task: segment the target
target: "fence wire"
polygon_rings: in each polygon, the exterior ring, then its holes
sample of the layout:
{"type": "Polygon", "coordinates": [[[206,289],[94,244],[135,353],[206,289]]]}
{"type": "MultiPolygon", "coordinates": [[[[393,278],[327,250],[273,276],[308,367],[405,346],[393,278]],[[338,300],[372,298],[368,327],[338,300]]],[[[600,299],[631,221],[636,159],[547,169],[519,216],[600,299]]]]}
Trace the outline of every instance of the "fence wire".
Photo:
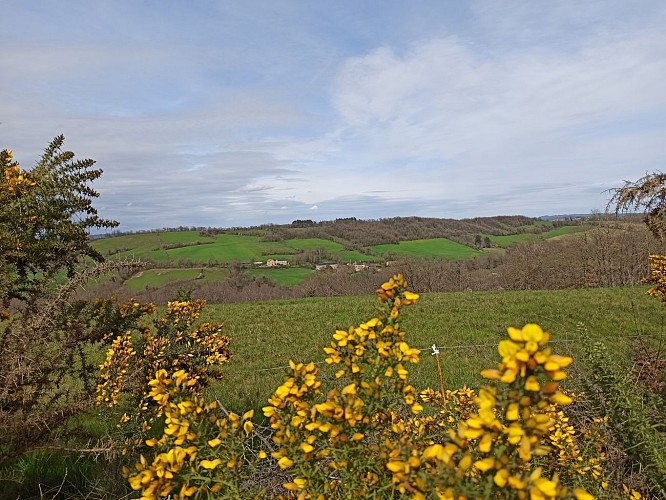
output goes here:
{"type": "MultiPolygon", "coordinates": [[[[473,349],[482,348],[496,348],[498,343],[485,343],[483,344],[463,344],[438,346],[434,343],[431,347],[418,348],[419,351],[430,351],[434,354],[435,350],[473,349]]],[[[663,334],[642,334],[640,335],[634,335],[618,337],[606,337],[605,340],[628,340],[642,338],[663,338],[663,334]]],[[[289,365],[285,365],[284,366],[280,366],[265,368],[240,370],[238,371],[258,372],[273,371],[290,369],[289,365]]],[[[559,340],[549,340],[548,344],[569,344],[578,342],[582,339],[563,339],[559,340]]],[[[327,363],[324,361],[313,362],[314,365],[321,365],[327,363]]]]}

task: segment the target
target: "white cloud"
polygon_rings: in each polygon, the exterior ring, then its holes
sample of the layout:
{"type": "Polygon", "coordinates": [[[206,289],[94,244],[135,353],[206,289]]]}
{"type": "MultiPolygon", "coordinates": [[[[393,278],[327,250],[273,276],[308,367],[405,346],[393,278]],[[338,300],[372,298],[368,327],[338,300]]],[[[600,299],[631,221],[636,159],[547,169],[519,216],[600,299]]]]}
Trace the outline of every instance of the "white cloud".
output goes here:
{"type": "Polygon", "coordinates": [[[313,209],[320,218],[413,215],[452,217],[518,213],[578,212],[605,206],[604,190],[663,166],[666,159],[666,55],[665,8],[661,2],[585,2],[479,1],[463,4],[425,0],[416,7],[389,0],[378,9],[367,4],[285,4],[201,2],[194,7],[167,2],[158,12],[135,2],[100,0],[33,9],[26,2],[10,1],[6,9],[0,67],[9,68],[0,81],[0,147],[12,147],[21,161],[30,164],[55,134],[66,134],[66,147],[81,156],[95,158],[105,173],[97,184],[101,214],[120,220],[125,228],[200,225],[278,223],[305,217],[313,209]]]}

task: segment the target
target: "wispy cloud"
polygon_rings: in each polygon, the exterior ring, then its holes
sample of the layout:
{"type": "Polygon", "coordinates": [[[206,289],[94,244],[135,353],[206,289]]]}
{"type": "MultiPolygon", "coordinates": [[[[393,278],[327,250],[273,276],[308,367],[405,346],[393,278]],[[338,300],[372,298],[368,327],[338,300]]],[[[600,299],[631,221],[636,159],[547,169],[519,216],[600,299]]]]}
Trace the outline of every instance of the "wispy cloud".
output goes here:
{"type": "Polygon", "coordinates": [[[0,67],[7,68],[0,80],[0,147],[11,147],[24,163],[31,163],[54,135],[64,132],[67,146],[81,156],[94,157],[105,172],[96,187],[103,193],[98,203],[104,215],[118,219],[126,229],[186,225],[241,225],[288,222],[296,218],[377,217],[408,215],[455,217],[516,213],[584,212],[605,206],[604,190],[663,166],[666,159],[666,31],[666,8],[660,1],[620,2],[452,2],[428,1],[407,7],[401,2],[278,3],[201,1],[194,4],[166,1],[157,8],[138,1],[75,1],[62,5],[11,0],[4,10],[0,67]]]}

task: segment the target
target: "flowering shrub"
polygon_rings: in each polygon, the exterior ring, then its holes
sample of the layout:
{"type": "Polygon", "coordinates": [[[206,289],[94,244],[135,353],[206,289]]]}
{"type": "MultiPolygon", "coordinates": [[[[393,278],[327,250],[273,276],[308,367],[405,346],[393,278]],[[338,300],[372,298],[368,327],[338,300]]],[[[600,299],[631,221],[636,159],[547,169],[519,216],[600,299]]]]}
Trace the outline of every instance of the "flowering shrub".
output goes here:
{"type": "MultiPolygon", "coordinates": [[[[222,333],[222,324],[203,323],[193,326],[205,304],[205,301],[174,301],[167,304],[166,313],[153,321],[153,327],[138,322],[139,318],[152,314],[156,309],[154,305],[135,302],[120,306],[120,316],[132,319],[134,327],[113,339],[111,348],[107,351],[105,360],[100,367],[101,382],[97,385],[97,403],[112,408],[118,406],[125,410],[118,425],[125,433],[125,445],[132,447],[142,445],[144,440],[139,438],[141,434],[149,431],[154,423],[168,409],[166,392],[162,390],[170,375],[178,374],[179,383],[173,386],[174,390],[183,391],[191,398],[199,398],[212,379],[222,379],[221,366],[232,356],[229,347],[230,339],[222,333]]],[[[108,301],[100,301],[97,306],[101,309],[108,308],[108,301]]]]}
{"type": "Polygon", "coordinates": [[[588,465],[575,441],[576,433],[560,408],[572,402],[559,385],[572,358],[556,355],[547,346],[550,335],[534,324],[508,329],[509,338],[498,344],[502,360],[497,369],[482,371],[483,376],[497,382],[476,392],[466,388],[441,394],[427,389],[420,394],[409,383],[407,366],[419,362],[419,350],[409,346],[399,322],[402,308],[416,302],[420,296],[407,290],[405,280],[398,274],[377,291],[382,307],[379,315],[350,329],[335,331],[331,345],[325,348],[326,362],[335,369],[335,380],[320,379],[316,365],[290,362],[290,372],[262,410],[270,422],[272,442],[259,438],[249,412],[242,417],[226,411],[217,400],[210,403],[198,395],[189,395],[198,380],[184,370],[156,370],[149,384],[151,397],[166,419],[162,437],[151,437],[144,442],[155,449],[151,459],[141,458],[129,483],[147,499],[167,495],[178,498],[248,494],[253,470],[264,466],[284,475],[282,498],[393,498],[402,494],[418,499],[434,495],[443,499],[490,498],[593,498],[579,484],[579,477],[599,478],[598,462],[588,465]],[[260,461],[269,451],[272,458],[260,461]]]}
{"type": "Polygon", "coordinates": [[[648,295],[655,296],[659,298],[662,302],[666,302],[666,255],[654,254],[650,254],[649,258],[650,276],[643,278],[642,281],[653,285],[647,292],[648,295]]]}
{"type": "Polygon", "coordinates": [[[208,403],[202,398],[193,394],[193,389],[200,383],[194,376],[181,369],[169,374],[165,369],[159,369],[149,384],[151,388],[150,396],[157,406],[157,413],[164,415],[164,427],[160,437],[149,438],[144,443],[153,449],[153,457],[150,462],[142,455],[133,475],[126,471],[132,489],[141,491],[143,500],[170,496],[175,499],[211,495],[217,497],[242,498],[241,486],[258,458],[250,453],[249,445],[254,426],[251,421],[253,410],[241,416],[225,410],[215,401],[208,403]],[[218,411],[226,412],[222,417],[218,411]]]}

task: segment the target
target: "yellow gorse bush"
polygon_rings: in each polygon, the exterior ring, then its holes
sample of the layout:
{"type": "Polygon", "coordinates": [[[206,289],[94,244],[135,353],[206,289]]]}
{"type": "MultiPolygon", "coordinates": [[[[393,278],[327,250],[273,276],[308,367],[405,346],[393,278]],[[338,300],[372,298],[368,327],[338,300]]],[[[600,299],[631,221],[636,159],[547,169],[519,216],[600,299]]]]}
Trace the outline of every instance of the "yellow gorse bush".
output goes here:
{"type": "Polygon", "coordinates": [[[190,389],[197,384],[196,375],[183,369],[157,369],[148,384],[150,397],[165,419],[163,435],[144,440],[155,451],[151,458],[141,458],[129,483],[147,499],[168,495],[175,499],[192,497],[247,497],[258,493],[251,480],[257,470],[272,470],[283,477],[281,498],[392,498],[403,495],[413,498],[469,499],[474,498],[593,498],[580,485],[599,478],[601,458],[589,462],[576,442],[578,434],[560,408],[573,402],[559,387],[573,358],[554,354],[548,346],[549,335],[536,325],[508,329],[508,339],[499,342],[500,365],[481,374],[497,385],[481,387],[478,392],[465,388],[441,394],[428,389],[419,394],[409,382],[408,366],[419,362],[419,350],[410,346],[400,324],[402,308],[417,302],[420,296],[407,290],[405,279],[398,274],[379,288],[380,313],[366,322],[334,333],[330,346],[325,348],[326,361],[335,371],[334,379],[320,378],[316,365],[290,362],[290,369],[283,383],[274,391],[263,411],[270,424],[270,441],[260,437],[251,421],[252,411],[240,417],[225,410],[218,401],[210,403],[190,389]]]}
{"type": "Polygon", "coordinates": [[[642,279],[642,282],[654,285],[647,292],[648,295],[658,297],[662,302],[666,302],[666,255],[656,254],[650,254],[649,259],[650,275],[642,279]]]}
{"type": "Polygon", "coordinates": [[[244,469],[249,469],[249,463],[245,455],[245,443],[253,433],[252,410],[241,416],[228,411],[223,417],[215,411],[220,409],[216,401],[208,403],[202,398],[193,394],[192,388],[200,383],[183,369],[170,374],[165,370],[159,370],[148,384],[151,388],[150,395],[164,417],[164,426],[161,436],[145,440],[145,444],[155,450],[151,462],[142,455],[135,467],[136,471],[132,474],[127,471],[131,488],[141,491],[141,498],[146,500],[170,496],[175,499],[205,496],[224,496],[238,498],[242,497],[238,487],[244,469]]]}
{"type": "MultiPolygon", "coordinates": [[[[175,378],[176,382],[171,389],[185,392],[187,397],[199,398],[212,379],[222,379],[221,366],[231,358],[230,338],[222,334],[223,324],[204,323],[194,326],[206,301],[169,301],[164,315],[154,320],[152,327],[138,322],[140,318],[155,313],[156,307],[152,304],[142,304],[131,301],[118,307],[120,317],[134,320],[132,329],[114,339],[106,354],[106,359],[100,366],[100,382],[97,387],[97,403],[112,408],[119,406],[124,412],[117,427],[124,430],[126,447],[132,448],[143,444],[142,433],[148,432],[154,423],[168,407],[170,393],[166,388],[175,378]]],[[[108,308],[108,300],[98,301],[99,309],[108,308]]]]}

